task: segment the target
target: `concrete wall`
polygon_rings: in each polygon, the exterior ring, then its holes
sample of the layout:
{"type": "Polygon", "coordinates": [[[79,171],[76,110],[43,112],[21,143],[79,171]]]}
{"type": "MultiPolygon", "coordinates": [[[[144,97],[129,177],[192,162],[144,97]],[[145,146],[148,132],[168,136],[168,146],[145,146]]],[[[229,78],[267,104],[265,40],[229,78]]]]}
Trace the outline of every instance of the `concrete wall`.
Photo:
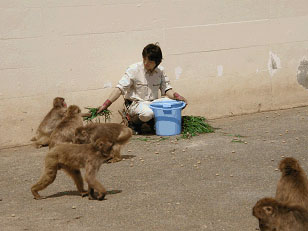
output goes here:
{"type": "MultiPolygon", "coordinates": [[[[83,108],[87,106],[98,106],[104,101],[123,74],[128,65],[141,60],[141,52],[146,43],[159,42],[163,50],[164,56],[163,64],[172,82],[174,89],[186,97],[191,103],[182,114],[200,115],[210,118],[306,105],[308,101],[307,82],[308,68],[305,59],[308,54],[308,0],[154,0],[43,0],[0,0],[0,147],[26,144],[33,135],[39,123],[51,107],[52,99],[57,96],[64,96],[68,104],[76,104],[83,108]]],[[[122,98],[110,107],[114,114],[114,121],[119,121],[117,111],[122,105],[122,98]]]]}

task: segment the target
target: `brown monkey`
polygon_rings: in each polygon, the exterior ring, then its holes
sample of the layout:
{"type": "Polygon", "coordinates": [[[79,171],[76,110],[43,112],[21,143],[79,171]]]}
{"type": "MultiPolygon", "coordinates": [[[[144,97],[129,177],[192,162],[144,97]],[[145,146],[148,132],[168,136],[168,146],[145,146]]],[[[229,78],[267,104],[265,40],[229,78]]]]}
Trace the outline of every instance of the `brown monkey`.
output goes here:
{"type": "Polygon", "coordinates": [[[299,164],[297,160],[291,157],[289,157],[282,160],[279,165],[279,168],[282,174],[277,186],[275,199],[280,202],[284,202],[299,205],[308,210],[308,182],[306,174],[299,164]]]}
{"type": "Polygon", "coordinates": [[[112,148],[112,152],[114,157],[111,162],[115,162],[121,160],[121,156],[120,151],[121,151],[121,147],[128,142],[132,135],[132,130],[128,127],[120,124],[114,123],[105,123],[101,124],[97,123],[93,123],[87,125],[83,127],[78,127],[75,132],[75,143],[90,143],[94,142],[99,138],[104,137],[108,137],[114,144],[112,148]]]}
{"type": "Polygon", "coordinates": [[[56,179],[57,170],[62,169],[69,175],[71,176],[75,183],[79,192],[84,196],[87,194],[83,186],[83,179],[79,168],[85,168],[85,180],[88,185],[89,195],[89,199],[94,199],[94,190],[98,191],[98,199],[101,200],[106,196],[106,191],[102,184],[94,177],[103,163],[108,161],[111,157],[110,153],[112,144],[107,138],[102,138],[91,144],[59,144],[49,151],[45,158],[45,170],[38,182],[32,186],[31,190],[35,199],[42,199],[38,192],[44,189],[56,179]]]}
{"type": "Polygon", "coordinates": [[[259,200],[253,208],[253,214],[259,221],[259,227],[261,231],[308,231],[308,211],[300,206],[292,205],[288,203],[281,203],[276,200],[272,198],[264,198],[259,200]]]}
{"type": "Polygon", "coordinates": [[[75,105],[72,105],[68,107],[66,114],[62,121],[58,125],[52,133],[50,137],[50,141],[49,148],[53,148],[56,144],[63,143],[72,143],[74,138],[74,133],[76,128],[83,125],[83,120],[81,116],[81,111],[79,107],[75,105]]]}
{"type": "Polygon", "coordinates": [[[60,97],[56,97],[53,101],[53,107],[44,118],[40,124],[36,132],[36,136],[34,136],[31,140],[31,141],[35,141],[35,146],[38,148],[45,146],[49,144],[49,139],[51,134],[58,124],[61,122],[65,115],[66,109],[67,111],[67,106],[65,102],[65,99],[60,97]]]}

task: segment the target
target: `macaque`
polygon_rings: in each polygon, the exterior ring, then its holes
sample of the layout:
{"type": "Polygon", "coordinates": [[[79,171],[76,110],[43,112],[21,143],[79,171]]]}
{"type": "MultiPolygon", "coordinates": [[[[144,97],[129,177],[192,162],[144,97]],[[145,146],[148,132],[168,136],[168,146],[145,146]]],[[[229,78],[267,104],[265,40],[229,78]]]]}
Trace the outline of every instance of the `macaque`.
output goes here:
{"type": "Polygon", "coordinates": [[[34,136],[30,141],[34,141],[36,147],[39,148],[43,146],[47,146],[49,143],[50,136],[53,131],[62,120],[64,118],[67,108],[67,106],[65,102],[65,99],[60,97],[56,97],[53,101],[53,107],[44,118],[40,124],[36,132],[36,136],[34,136]]]}
{"type": "Polygon", "coordinates": [[[110,153],[113,143],[106,138],[99,138],[95,143],[87,144],[69,144],[67,143],[59,144],[49,151],[45,158],[45,170],[37,183],[31,187],[31,191],[35,199],[41,199],[46,198],[40,196],[38,192],[44,189],[54,181],[59,169],[63,169],[74,181],[78,190],[82,196],[89,195],[89,199],[94,199],[103,200],[106,194],[106,191],[104,187],[96,178],[96,174],[99,170],[100,166],[112,158],[110,153]],[[88,185],[88,193],[84,189],[83,179],[80,170],[81,168],[85,168],[85,180],[88,185]],[[94,190],[99,193],[97,199],[94,194],[94,190]]]}
{"type": "Polygon", "coordinates": [[[276,200],[272,198],[264,198],[259,200],[253,208],[253,215],[258,219],[259,223],[259,227],[261,231],[308,231],[308,211],[300,206],[292,205],[288,203],[281,203],[276,200]]]}
{"type": "Polygon", "coordinates": [[[306,174],[299,164],[297,160],[291,157],[289,157],[282,160],[279,165],[279,168],[282,174],[277,186],[275,199],[280,202],[290,203],[298,205],[308,209],[308,182],[306,174]]]}
{"type": "Polygon", "coordinates": [[[74,137],[75,129],[83,125],[83,120],[81,116],[81,111],[79,107],[75,105],[72,105],[68,107],[66,114],[62,121],[58,125],[52,133],[50,137],[50,141],[49,148],[53,148],[56,144],[63,143],[73,143],[74,137]]]}
{"type": "Polygon", "coordinates": [[[132,130],[129,128],[123,125],[115,123],[103,123],[101,124],[97,123],[93,123],[87,125],[83,127],[78,127],[75,132],[75,139],[74,143],[90,143],[94,142],[99,138],[104,137],[108,137],[114,144],[112,148],[112,152],[114,157],[111,162],[115,162],[121,160],[121,156],[120,151],[121,151],[121,147],[128,142],[132,135],[132,130]]]}

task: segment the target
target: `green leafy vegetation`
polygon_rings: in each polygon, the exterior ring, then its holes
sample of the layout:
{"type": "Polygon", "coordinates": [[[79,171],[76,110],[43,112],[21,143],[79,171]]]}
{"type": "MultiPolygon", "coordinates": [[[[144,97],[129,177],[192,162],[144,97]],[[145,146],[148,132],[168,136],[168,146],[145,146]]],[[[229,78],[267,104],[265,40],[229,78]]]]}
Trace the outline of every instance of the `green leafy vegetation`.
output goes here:
{"type": "Polygon", "coordinates": [[[206,122],[206,121],[205,117],[197,116],[183,116],[182,119],[182,135],[181,137],[185,139],[190,138],[199,134],[206,133],[212,133],[214,132],[214,128],[206,122]]]}
{"type": "Polygon", "coordinates": [[[238,138],[242,138],[245,137],[239,134],[235,134],[234,136],[238,138]]]}
{"type": "Polygon", "coordinates": [[[97,116],[100,116],[104,118],[104,122],[108,121],[106,120],[110,121],[111,115],[112,114],[111,111],[107,110],[108,109],[101,111],[103,112],[97,113],[98,109],[99,108],[91,108],[87,107],[86,109],[88,109],[88,114],[89,112],[90,116],[85,116],[84,119],[86,121],[93,121],[91,120],[96,119],[97,122],[100,122],[100,118],[97,116]]]}
{"type": "Polygon", "coordinates": [[[154,141],[158,142],[162,141],[167,140],[170,138],[168,137],[158,137],[160,138],[153,137],[155,138],[151,137],[138,137],[134,140],[145,141],[154,141]]]}
{"type": "Polygon", "coordinates": [[[235,139],[237,138],[234,139],[233,138],[231,142],[240,143],[244,143],[244,141],[239,139],[235,139]]]}
{"type": "Polygon", "coordinates": [[[162,141],[167,140],[170,138],[168,137],[160,137],[158,141],[162,141]]]}
{"type": "Polygon", "coordinates": [[[137,138],[136,139],[136,140],[143,141],[149,141],[153,139],[147,138],[139,137],[137,138]]]}

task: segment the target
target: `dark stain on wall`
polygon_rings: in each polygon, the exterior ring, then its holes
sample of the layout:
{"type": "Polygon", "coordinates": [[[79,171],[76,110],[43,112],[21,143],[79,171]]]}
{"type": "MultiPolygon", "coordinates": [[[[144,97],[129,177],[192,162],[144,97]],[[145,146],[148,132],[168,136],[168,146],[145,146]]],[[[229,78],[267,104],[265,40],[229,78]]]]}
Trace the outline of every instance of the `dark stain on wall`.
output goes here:
{"type": "Polygon", "coordinates": [[[304,87],[304,88],[308,89],[308,61],[305,59],[303,59],[300,63],[299,68],[298,66],[297,79],[298,83],[304,87]]]}
{"type": "Polygon", "coordinates": [[[273,70],[279,69],[277,67],[277,64],[272,55],[271,58],[271,65],[273,70]]]}

